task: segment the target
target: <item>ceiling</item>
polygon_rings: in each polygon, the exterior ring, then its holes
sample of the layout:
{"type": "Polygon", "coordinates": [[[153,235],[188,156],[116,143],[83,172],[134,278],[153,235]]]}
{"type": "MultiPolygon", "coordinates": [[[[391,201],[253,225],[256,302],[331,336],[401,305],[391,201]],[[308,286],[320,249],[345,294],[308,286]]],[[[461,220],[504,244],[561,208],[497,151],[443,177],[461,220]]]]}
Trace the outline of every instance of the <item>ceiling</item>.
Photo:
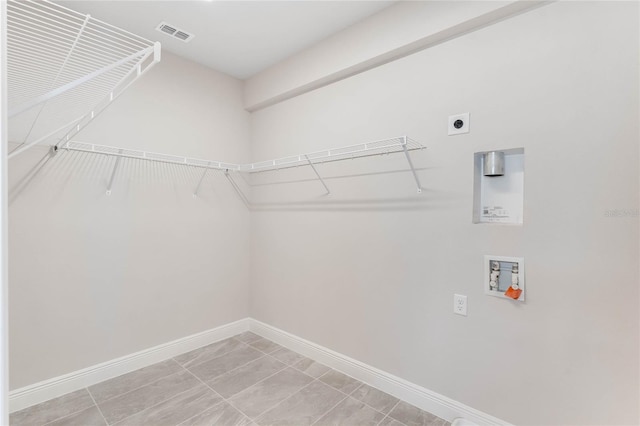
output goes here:
{"type": "Polygon", "coordinates": [[[374,1],[187,1],[103,1],[89,0],[73,1],[65,0],[56,3],[104,21],[154,41],[160,41],[165,50],[238,78],[245,79],[343,29],[393,4],[396,0],[374,1]],[[186,43],[154,29],[163,21],[196,36],[186,43]]]}

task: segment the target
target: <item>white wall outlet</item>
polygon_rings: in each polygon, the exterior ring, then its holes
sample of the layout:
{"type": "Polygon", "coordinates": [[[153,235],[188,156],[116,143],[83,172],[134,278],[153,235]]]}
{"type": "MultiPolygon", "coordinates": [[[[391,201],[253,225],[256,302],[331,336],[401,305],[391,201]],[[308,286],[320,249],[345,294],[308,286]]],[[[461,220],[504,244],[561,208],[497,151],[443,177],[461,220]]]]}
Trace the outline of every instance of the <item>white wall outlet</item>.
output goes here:
{"type": "Polygon", "coordinates": [[[454,294],[454,313],[460,315],[467,316],[467,296],[464,295],[454,294]]]}
{"type": "Polygon", "coordinates": [[[470,125],[470,116],[468,112],[460,114],[449,116],[448,123],[448,135],[455,135],[460,134],[469,133],[470,125]]]}

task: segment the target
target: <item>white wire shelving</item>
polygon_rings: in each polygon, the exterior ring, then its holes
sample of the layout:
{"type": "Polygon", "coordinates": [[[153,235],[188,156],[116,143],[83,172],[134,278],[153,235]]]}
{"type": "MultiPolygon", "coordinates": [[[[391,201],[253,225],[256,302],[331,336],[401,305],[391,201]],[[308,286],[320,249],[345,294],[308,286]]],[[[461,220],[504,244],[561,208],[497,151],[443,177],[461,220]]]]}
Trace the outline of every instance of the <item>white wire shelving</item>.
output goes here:
{"type": "Polygon", "coordinates": [[[160,45],[101,21],[45,0],[7,0],[7,52],[9,141],[20,145],[9,154],[9,159],[40,143],[49,143],[57,147],[70,140],[106,108],[135,81],[160,60],[160,45]]]}
{"type": "Polygon", "coordinates": [[[40,143],[50,143],[53,154],[60,149],[109,155],[117,158],[107,190],[109,194],[122,157],[199,167],[205,169],[194,193],[196,195],[208,169],[222,170],[234,185],[230,173],[259,173],[301,166],[310,166],[329,194],[329,189],[317,169],[316,164],[385,154],[404,153],[420,193],[421,186],[409,152],[425,147],[405,136],[246,164],[238,164],[193,158],[80,142],[73,138],[132,84],[160,60],[160,45],[109,24],[45,0],[7,0],[7,45],[9,140],[19,145],[9,155],[9,159],[40,143]]]}
{"type": "MultiPolygon", "coordinates": [[[[227,176],[231,173],[260,173],[302,166],[310,166],[328,193],[330,193],[329,189],[315,166],[318,164],[387,154],[404,153],[419,192],[421,192],[421,185],[409,152],[427,148],[406,136],[402,136],[393,138],[291,156],[266,161],[244,164],[240,164],[178,156],[174,155],[101,145],[76,141],[66,141],[61,145],[60,149],[71,151],[87,152],[112,156],[145,160],[198,167],[205,169],[194,194],[196,196],[207,170],[211,169],[224,171],[227,176]]],[[[117,161],[110,180],[112,182],[119,163],[117,161]]],[[[110,182],[107,192],[112,191],[110,182]]]]}

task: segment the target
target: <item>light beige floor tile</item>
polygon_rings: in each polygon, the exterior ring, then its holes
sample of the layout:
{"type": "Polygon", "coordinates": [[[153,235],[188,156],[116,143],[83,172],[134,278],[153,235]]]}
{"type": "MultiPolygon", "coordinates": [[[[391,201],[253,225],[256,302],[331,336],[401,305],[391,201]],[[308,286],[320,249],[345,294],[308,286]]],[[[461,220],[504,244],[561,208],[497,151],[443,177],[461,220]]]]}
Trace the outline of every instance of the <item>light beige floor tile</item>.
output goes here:
{"type": "Polygon", "coordinates": [[[244,346],[231,352],[225,354],[221,356],[188,368],[188,369],[202,381],[208,382],[232,370],[259,358],[264,355],[262,352],[243,345],[244,346]]]}
{"type": "Polygon", "coordinates": [[[350,397],[349,396],[317,421],[314,425],[323,426],[349,426],[353,425],[364,426],[376,426],[385,416],[385,415],[369,407],[362,402],[350,397]]]}
{"type": "Polygon", "coordinates": [[[312,378],[292,368],[288,368],[280,372],[238,394],[229,400],[230,403],[251,418],[255,419],[256,417],[301,389],[312,381],[312,378]]]}
{"type": "Polygon", "coordinates": [[[11,425],[48,426],[105,426],[105,416],[110,425],[169,425],[194,426],[220,425],[241,426],[288,425],[303,426],[315,423],[319,425],[440,426],[451,426],[446,421],[383,392],[252,333],[246,333],[203,347],[169,360],[129,373],[90,387],[26,409],[11,415],[11,425]],[[93,396],[101,409],[95,406],[93,396]]]}
{"type": "Polygon", "coordinates": [[[206,383],[213,389],[225,398],[229,398],[234,395],[285,368],[285,364],[269,356],[266,355],[260,358],[206,383]]]}
{"type": "Polygon", "coordinates": [[[308,358],[304,358],[304,359],[294,365],[293,367],[299,370],[312,377],[317,378],[321,376],[330,370],[328,366],[318,363],[308,358]]]}
{"type": "Polygon", "coordinates": [[[174,360],[170,359],[165,361],[134,371],[94,385],[88,388],[95,401],[99,403],[153,382],[165,377],[183,370],[174,360]]]}
{"type": "Polygon", "coordinates": [[[62,396],[33,406],[14,413],[10,415],[10,424],[15,426],[22,425],[40,425],[57,420],[70,415],[84,410],[95,405],[90,395],[86,389],[82,389],[62,396]]]}
{"type": "Polygon", "coordinates": [[[281,346],[267,339],[261,338],[261,339],[253,341],[249,343],[250,346],[263,352],[268,354],[273,352],[281,348],[281,346]]]}
{"type": "Polygon", "coordinates": [[[250,419],[245,416],[229,404],[225,402],[222,402],[193,417],[182,423],[178,426],[249,426],[253,424],[250,419]]]}
{"type": "Polygon", "coordinates": [[[159,425],[175,425],[188,419],[223,401],[221,397],[202,383],[193,388],[159,404],[146,409],[117,423],[118,426],[159,425]]]}
{"type": "Polygon", "coordinates": [[[273,357],[286,364],[291,366],[301,361],[306,358],[304,356],[288,349],[284,348],[281,348],[269,354],[273,357]]]}
{"type": "Polygon", "coordinates": [[[244,344],[235,338],[229,338],[194,350],[178,356],[174,357],[175,361],[186,368],[208,361],[230,352],[239,348],[244,347],[244,344]]]}
{"type": "Polygon", "coordinates": [[[305,426],[310,425],[326,413],[339,402],[346,397],[345,395],[333,388],[319,381],[315,381],[310,384],[284,401],[268,411],[255,421],[262,426],[272,425],[283,426],[289,425],[296,426],[305,426]]]}
{"type": "Polygon", "coordinates": [[[389,414],[389,416],[408,426],[445,426],[448,422],[428,412],[422,410],[403,401],[401,401],[389,414]]]}
{"type": "Polygon", "coordinates": [[[349,394],[361,386],[362,382],[350,377],[335,370],[330,370],[319,378],[319,380],[347,394],[349,394]]]}
{"type": "Polygon", "coordinates": [[[155,382],[98,404],[107,421],[111,424],[126,418],[186,391],[201,384],[200,381],[184,370],[183,371],[161,379],[155,382]]]}
{"type": "Polygon", "coordinates": [[[47,424],[47,426],[106,426],[107,424],[101,413],[95,405],[78,413],[73,414],[63,418],[47,424]]]}
{"type": "Polygon", "coordinates": [[[364,384],[351,394],[351,396],[365,403],[384,414],[386,414],[398,403],[399,399],[394,397],[368,385],[364,384]]]}

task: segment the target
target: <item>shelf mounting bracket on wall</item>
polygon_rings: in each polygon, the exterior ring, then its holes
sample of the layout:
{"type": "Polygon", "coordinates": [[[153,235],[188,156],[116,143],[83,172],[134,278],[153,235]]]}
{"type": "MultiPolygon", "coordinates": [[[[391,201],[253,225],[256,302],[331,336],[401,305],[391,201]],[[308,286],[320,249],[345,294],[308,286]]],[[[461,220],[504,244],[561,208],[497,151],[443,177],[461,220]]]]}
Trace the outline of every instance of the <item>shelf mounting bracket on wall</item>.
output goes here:
{"type": "MultiPolygon", "coordinates": [[[[107,195],[111,195],[113,182],[121,160],[122,158],[121,156],[117,156],[116,159],[112,173],[109,181],[108,186],[106,193],[107,195]]],[[[122,150],[120,150],[119,154],[122,154],[122,150]]]]}
{"type": "Polygon", "coordinates": [[[309,158],[308,155],[304,155],[304,156],[307,161],[309,165],[313,170],[316,175],[324,187],[326,191],[326,195],[330,195],[330,191],[325,182],[318,172],[314,165],[309,158]]]}
{"type": "Polygon", "coordinates": [[[410,157],[410,155],[407,148],[407,136],[404,136],[404,142],[402,145],[403,150],[409,165],[417,186],[417,193],[422,193],[422,187],[412,161],[410,157]]]}

